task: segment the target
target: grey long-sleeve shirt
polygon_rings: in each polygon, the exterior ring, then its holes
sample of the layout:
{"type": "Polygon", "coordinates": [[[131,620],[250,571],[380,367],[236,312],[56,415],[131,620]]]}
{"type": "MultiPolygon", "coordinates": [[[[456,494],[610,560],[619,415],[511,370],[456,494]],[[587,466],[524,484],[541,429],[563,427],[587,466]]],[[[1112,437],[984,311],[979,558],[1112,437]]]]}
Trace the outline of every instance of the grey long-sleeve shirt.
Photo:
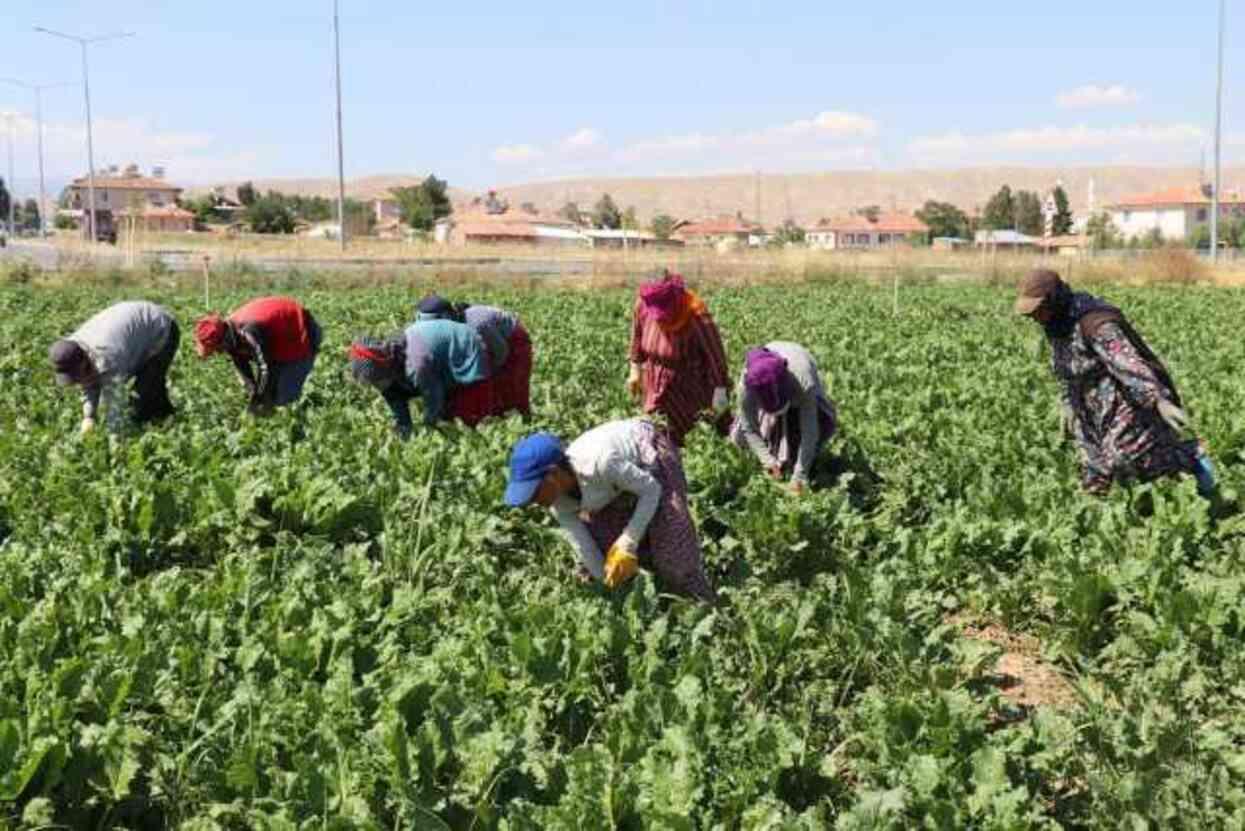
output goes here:
{"type": "Polygon", "coordinates": [[[101,394],[106,388],[131,378],[143,364],[164,348],[174,319],[170,312],[158,305],[147,301],[126,301],[111,306],[98,313],[80,326],[68,339],[77,343],[89,354],[98,375],[82,389],[84,418],[95,418],[99,408],[101,394]]]}
{"type": "MultiPolygon", "coordinates": [[[[789,406],[797,412],[800,426],[800,446],[792,477],[793,481],[805,482],[817,452],[820,430],[817,399],[825,395],[815,360],[806,348],[791,342],[770,342],[764,347],[786,359],[788,371],[796,383],[789,406]]],[[[737,392],[740,408],[742,430],[749,446],[764,466],[771,467],[779,464],[760,432],[761,409],[757,396],[749,391],[744,383],[745,369],[740,376],[737,392]]]]}

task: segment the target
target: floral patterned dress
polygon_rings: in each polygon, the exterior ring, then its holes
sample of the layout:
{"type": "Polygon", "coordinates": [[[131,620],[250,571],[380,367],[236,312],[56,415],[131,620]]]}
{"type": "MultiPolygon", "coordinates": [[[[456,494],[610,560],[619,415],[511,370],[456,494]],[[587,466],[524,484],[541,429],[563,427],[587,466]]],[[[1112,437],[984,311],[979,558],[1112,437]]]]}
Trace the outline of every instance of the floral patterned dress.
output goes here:
{"type": "Polygon", "coordinates": [[[1088,336],[1081,326],[1074,326],[1069,337],[1051,338],[1053,371],[1062,388],[1064,403],[1073,415],[1073,432],[1082,454],[1084,488],[1093,493],[1107,492],[1113,482],[1146,481],[1165,476],[1194,472],[1199,453],[1198,440],[1183,440],[1157,413],[1158,402],[1163,398],[1179,405],[1179,398],[1167,372],[1128,324],[1113,320],[1102,323],[1088,336]]]}

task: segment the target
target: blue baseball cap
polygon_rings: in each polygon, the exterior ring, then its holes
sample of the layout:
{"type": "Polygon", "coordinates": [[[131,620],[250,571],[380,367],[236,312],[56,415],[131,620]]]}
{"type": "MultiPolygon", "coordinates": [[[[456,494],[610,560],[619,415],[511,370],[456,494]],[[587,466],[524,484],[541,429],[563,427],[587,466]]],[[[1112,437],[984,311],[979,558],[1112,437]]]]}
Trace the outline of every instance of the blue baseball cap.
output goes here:
{"type": "Polygon", "coordinates": [[[565,458],[560,438],[550,433],[540,432],[528,436],[516,443],[511,454],[509,483],[505,492],[505,503],[511,507],[521,507],[531,502],[545,475],[565,458]]]}

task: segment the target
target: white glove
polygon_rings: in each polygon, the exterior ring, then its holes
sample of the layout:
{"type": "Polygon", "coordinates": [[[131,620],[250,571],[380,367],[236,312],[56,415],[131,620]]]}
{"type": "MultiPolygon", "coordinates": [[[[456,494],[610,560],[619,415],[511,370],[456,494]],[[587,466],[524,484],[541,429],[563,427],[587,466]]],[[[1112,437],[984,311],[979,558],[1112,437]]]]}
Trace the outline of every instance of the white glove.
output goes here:
{"type": "Polygon", "coordinates": [[[85,435],[91,432],[97,424],[94,419],[90,417],[84,417],[81,423],[80,430],[80,435],[85,435]]]}
{"type": "Polygon", "coordinates": [[[726,412],[729,407],[729,402],[726,388],[722,387],[716,387],[713,393],[712,402],[712,408],[716,414],[720,414],[726,412]]]}

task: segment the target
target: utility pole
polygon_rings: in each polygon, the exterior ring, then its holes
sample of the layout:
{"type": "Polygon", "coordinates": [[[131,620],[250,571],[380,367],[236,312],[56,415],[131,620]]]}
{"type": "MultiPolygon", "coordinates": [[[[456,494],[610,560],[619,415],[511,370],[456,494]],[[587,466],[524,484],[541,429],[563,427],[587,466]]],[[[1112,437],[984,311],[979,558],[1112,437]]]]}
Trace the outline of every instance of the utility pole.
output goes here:
{"type": "Polygon", "coordinates": [[[345,195],[342,116],[341,71],[338,0],[333,1],[333,18],[336,102],[336,130],[338,165],[338,201],[339,245],[342,252],[346,251],[346,230],[344,210],[345,195]]]}
{"type": "Polygon", "coordinates": [[[1214,182],[1212,196],[1212,209],[1210,239],[1212,264],[1218,261],[1218,234],[1220,203],[1221,171],[1221,134],[1224,40],[1225,16],[1225,0],[1219,0],[1218,54],[1214,151],[1214,182]]]}
{"type": "Polygon", "coordinates": [[[10,236],[15,235],[15,206],[17,199],[14,183],[14,146],[16,127],[16,112],[5,112],[5,118],[7,123],[8,175],[7,189],[8,193],[8,221],[7,231],[10,236]]]}
{"type": "Polygon", "coordinates": [[[41,27],[35,27],[35,31],[78,43],[81,50],[81,59],[83,76],[82,80],[84,93],[87,129],[88,177],[88,227],[89,239],[93,244],[96,240],[95,166],[93,152],[93,134],[91,110],[87,48],[89,44],[118,39],[132,37],[133,32],[124,32],[88,38],[64,33],[41,27]]]}
{"type": "Polygon", "coordinates": [[[18,79],[8,78],[0,78],[0,82],[9,83],[33,91],[35,96],[39,190],[39,209],[41,237],[46,237],[48,230],[48,214],[45,181],[44,156],[44,131],[42,113],[42,91],[49,89],[72,86],[72,82],[45,84],[31,84],[18,79]]]}

